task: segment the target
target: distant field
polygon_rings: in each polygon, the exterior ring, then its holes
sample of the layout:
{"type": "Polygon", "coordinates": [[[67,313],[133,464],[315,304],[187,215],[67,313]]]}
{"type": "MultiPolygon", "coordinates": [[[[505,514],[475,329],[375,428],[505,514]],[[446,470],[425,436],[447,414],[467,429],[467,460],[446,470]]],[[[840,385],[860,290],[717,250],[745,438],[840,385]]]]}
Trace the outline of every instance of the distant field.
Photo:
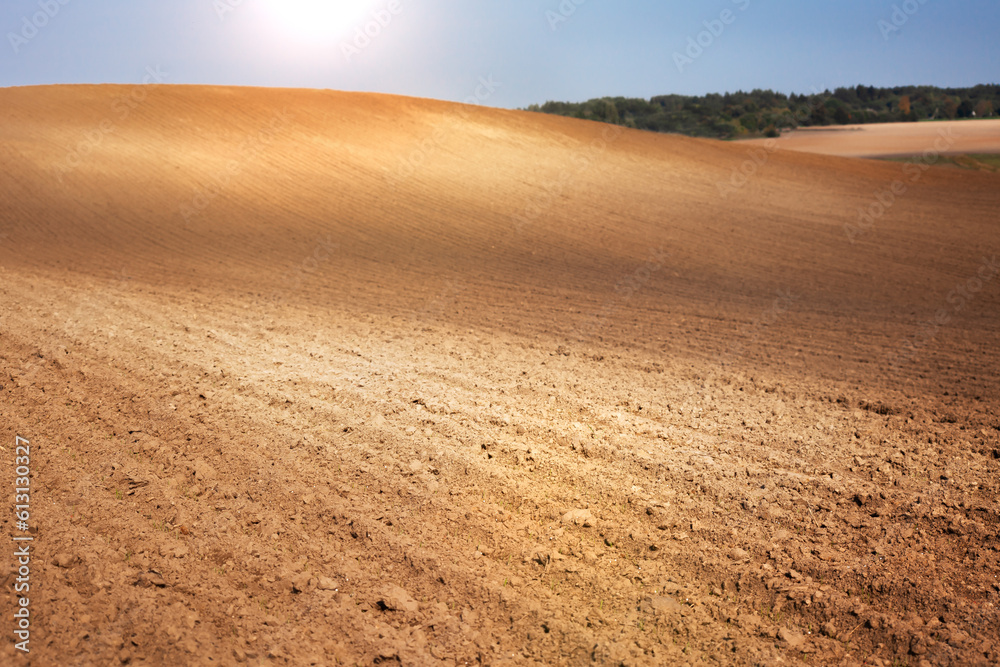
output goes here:
{"type": "Polygon", "coordinates": [[[947,121],[928,123],[890,123],[874,125],[851,125],[800,129],[789,132],[776,139],[756,139],[739,142],[754,145],[764,145],[775,140],[778,147],[788,150],[848,157],[907,157],[931,151],[946,155],[983,154],[1000,155],[1000,120],[987,119],[971,121],[947,121]]]}

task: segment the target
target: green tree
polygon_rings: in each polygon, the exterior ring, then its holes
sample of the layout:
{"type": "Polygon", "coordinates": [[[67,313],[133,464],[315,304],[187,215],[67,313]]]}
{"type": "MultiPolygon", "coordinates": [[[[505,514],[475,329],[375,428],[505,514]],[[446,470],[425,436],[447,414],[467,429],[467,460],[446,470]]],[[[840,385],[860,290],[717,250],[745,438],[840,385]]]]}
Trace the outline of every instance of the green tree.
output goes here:
{"type": "Polygon", "coordinates": [[[620,123],[620,116],[617,107],[613,101],[605,99],[606,100],[601,100],[601,103],[598,108],[599,110],[598,114],[604,122],[615,124],[620,123]]]}
{"type": "Polygon", "coordinates": [[[945,116],[950,119],[954,119],[958,112],[958,103],[952,98],[948,97],[944,102],[943,107],[943,111],[945,116]]]}
{"type": "Polygon", "coordinates": [[[759,126],[757,115],[751,113],[747,113],[740,117],[739,121],[742,126],[751,132],[756,132],[759,126]]]}
{"type": "Polygon", "coordinates": [[[809,120],[812,125],[824,125],[828,124],[826,109],[824,105],[817,105],[812,110],[809,117],[809,120]]]}
{"type": "Polygon", "coordinates": [[[833,123],[872,123],[916,120],[920,118],[994,117],[1000,107],[1000,84],[989,84],[965,88],[939,88],[931,86],[900,86],[892,88],[878,88],[863,85],[810,95],[794,93],[786,95],[768,90],[739,91],[704,96],[660,95],[648,100],[618,97],[598,98],[581,103],[547,102],[541,106],[531,105],[530,110],[619,124],[651,131],[674,132],[696,136],[730,137],[765,132],[773,126],[775,131],[805,125],[827,125],[833,123]]]}

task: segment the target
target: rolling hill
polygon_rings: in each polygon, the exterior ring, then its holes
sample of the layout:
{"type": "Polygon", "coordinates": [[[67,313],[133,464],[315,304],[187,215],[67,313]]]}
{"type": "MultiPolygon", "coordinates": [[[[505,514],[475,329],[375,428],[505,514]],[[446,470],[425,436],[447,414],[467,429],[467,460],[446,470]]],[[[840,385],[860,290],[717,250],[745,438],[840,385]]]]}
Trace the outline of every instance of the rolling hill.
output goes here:
{"type": "MultiPolygon", "coordinates": [[[[34,664],[332,664],[584,664],[771,664],[808,658],[814,664],[858,664],[870,657],[982,664],[1000,659],[998,341],[998,175],[852,159],[635,131],[576,119],[383,95],[322,91],[182,86],[59,86],[0,89],[0,312],[3,485],[13,486],[15,435],[32,442],[34,664]]],[[[0,560],[0,578],[12,585],[16,572],[11,558],[0,560]]]]}

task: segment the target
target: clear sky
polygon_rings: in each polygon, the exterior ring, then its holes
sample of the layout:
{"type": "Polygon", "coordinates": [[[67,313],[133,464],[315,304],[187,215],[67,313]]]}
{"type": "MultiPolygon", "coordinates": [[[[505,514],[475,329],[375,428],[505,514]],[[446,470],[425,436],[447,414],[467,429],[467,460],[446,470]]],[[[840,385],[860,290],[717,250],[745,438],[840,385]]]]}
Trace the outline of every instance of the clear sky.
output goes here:
{"type": "Polygon", "coordinates": [[[461,101],[479,92],[482,103],[515,108],[549,100],[580,101],[605,95],[643,97],[669,93],[696,94],[763,88],[802,93],[858,83],[879,86],[926,84],[955,87],[1000,82],[1000,2],[993,0],[406,0],[0,0],[0,86],[64,83],[136,83],[160,78],[163,82],[325,88],[382,92],[461,101]]]}

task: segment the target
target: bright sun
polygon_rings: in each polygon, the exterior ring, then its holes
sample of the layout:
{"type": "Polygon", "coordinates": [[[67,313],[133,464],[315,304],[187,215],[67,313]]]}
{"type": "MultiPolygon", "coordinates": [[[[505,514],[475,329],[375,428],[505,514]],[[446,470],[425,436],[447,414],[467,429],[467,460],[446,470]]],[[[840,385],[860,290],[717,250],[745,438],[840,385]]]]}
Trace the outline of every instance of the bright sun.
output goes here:
{"type": "Polygon", "coordinates": [[[327,39],[336,37],[350,30],[363,21],[372,3],[364,0],[266,0],[265,4],[268,12],[282,28],[291,31],[298,37],[313,39],[327,39]]]}

